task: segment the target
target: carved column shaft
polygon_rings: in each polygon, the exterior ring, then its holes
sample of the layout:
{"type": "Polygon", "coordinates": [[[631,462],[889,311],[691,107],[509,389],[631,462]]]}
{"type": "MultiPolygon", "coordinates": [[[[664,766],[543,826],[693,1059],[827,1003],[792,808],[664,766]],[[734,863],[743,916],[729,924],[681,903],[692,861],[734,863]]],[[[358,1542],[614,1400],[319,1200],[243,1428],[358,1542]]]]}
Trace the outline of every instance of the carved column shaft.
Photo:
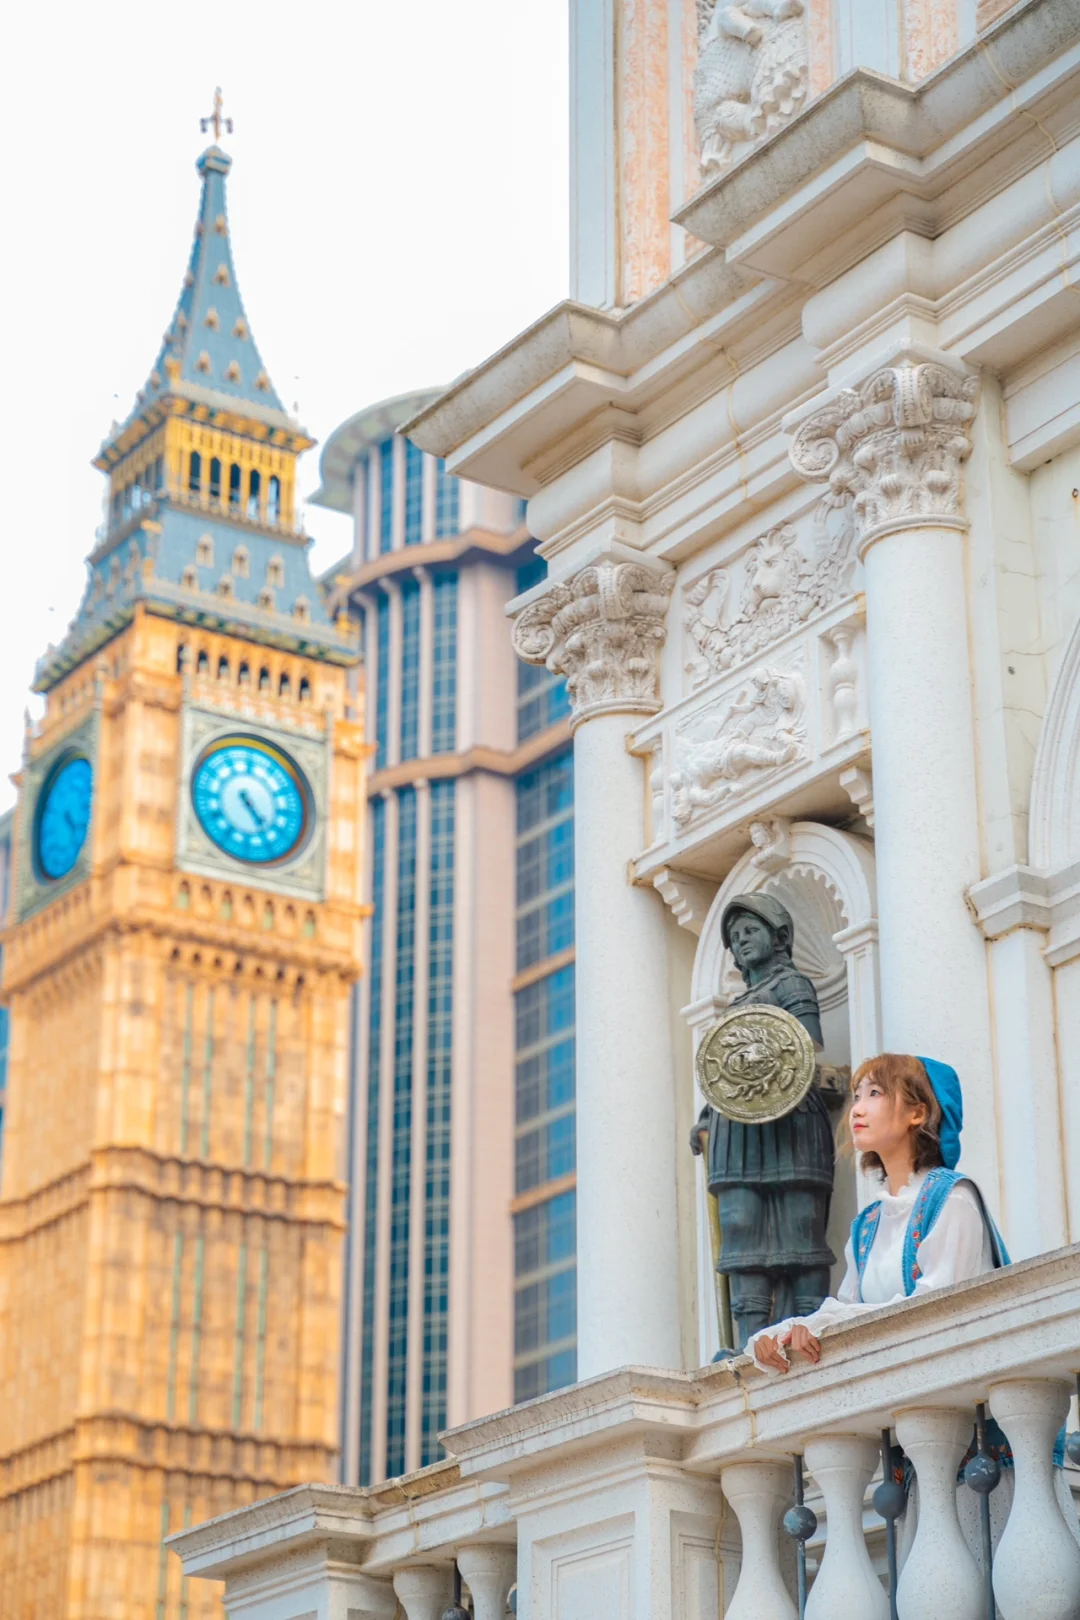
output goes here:
{"type": "Polygon", "coordinates": [[[882,989],[882,1037],[886,1049],[934,1054],[957,1064],[970,1086],[964,1161],[993,1189],[997,1172],[992,1095],[977,1096],[975,1085],[990,1086],[989,1005],[983,944],[966,909],[965,890],[981,873],[972,682],[964,556],[963,472],[977,400],[978,380],[938,363],[887,367],[854,389],[843,389],[801,425],[792,447],[792,461],[803,477],[828,483],[827,504],[853,506],[865,576],[882,989]]]}
{"type": "Polygon", "coordinates": [[[659,898],[630,882],[629,863],[647,843],[645,765],[626,749],[633,717],[660,708],[659,663],[674,572],[661,564],[616,558],[589,565],[566,581],[552,583],[518,615],[513,640],[520,655],[566,676],[573,708],[575,793],[578,1281],[578,1376],[587,1377],[630,1363],[675,1367],[681,1365],[675,1189],[675,1104],[665,924],[659,898]]]}

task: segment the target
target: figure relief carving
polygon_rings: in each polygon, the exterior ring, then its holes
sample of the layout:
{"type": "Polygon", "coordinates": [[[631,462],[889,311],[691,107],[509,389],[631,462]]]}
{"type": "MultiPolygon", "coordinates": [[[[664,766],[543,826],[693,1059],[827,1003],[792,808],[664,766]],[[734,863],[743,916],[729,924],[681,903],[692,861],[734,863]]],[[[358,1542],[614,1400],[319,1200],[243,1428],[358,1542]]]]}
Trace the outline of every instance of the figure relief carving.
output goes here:
{"type": "Polygon", "coordinates": [[[694,77],[694,114],[702,170],[706,176],[732,163],[735,149],[773,133],[792,118],[806,100],[808,89],[808,61],[804,0],[742,0],[742,4],[699,4],[699,55],[694,77]]]}
{"type": "Polygon", "coordinates": [[[979,379],[933,362],[886,368],[875,373],[856,389],[843,389],[799,427],[790,451],[793,466],[806,480],[828,482],[826,502],[834,507],[852,506],[863,544],[882,525],[910,520],[957,519],[961,514],[963,465],[971,451],[971,423],[977,409],[979,379]]]}
{"type": "Polygon", "coordinates": [[[695,687],[714,673],[722,673],[759,652],[829,606],[849,588],[854,561],[851,544],[853,529],[846,512],[838,518],[833,508],[822,503],[815,517],[813,557],[801,549],[795,529],[789,524],[776,525],[755,541],[748,553],[741,596],[730,618],[724,616],[733,589],[726,569],[714,567],[691,587],[684,600],[684,626],[697,654],[686,666],[695,687]]]}
{"type": "Polygon", "coordinates": [[[591,714],[610,711],[653,713],[660,708],[659,659],[666,635],[666,615],[676,574],[668,566],[604,560],[583,569],[569,579],[553,583],[543,596],[528,605],[516,616],[513,632],[514,651],[526,662],[541,664],[566,678],[572,709],[572,727],[591,714]]]}
{"type": "Polygon", "coordinates": [[[804,684],[799,673],[766,667],[754,672],[725,709],[717,726],[715,709],[695,719],[679,739],[678,767],[670,777],[672,818],[682,827],[698,814],[748,790],[763,773],[808,758],[804,684]]]}

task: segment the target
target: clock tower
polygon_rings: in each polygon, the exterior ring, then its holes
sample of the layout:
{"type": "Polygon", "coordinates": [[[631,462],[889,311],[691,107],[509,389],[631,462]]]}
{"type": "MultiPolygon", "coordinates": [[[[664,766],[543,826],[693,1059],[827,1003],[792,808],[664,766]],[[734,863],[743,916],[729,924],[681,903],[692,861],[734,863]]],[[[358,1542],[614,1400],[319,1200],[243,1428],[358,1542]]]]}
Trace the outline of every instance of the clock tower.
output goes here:
{"type": "Polygon", "coordinates": [[[170,1532],[305,1480],[332,1477],[336,1451],[344,1199],[344,1118],[351,987],[358,976],[366,748],[349,699],[356,652],[348,625],[327,617],[296,516],[295,465],[311,440],[285,411],[259,356],[237,288],[224,196],[231,159],[214,143],[198,159],[202,197],[180,298],[147,382],[125,423],[114,425],[94,462],[108,477],[107,516],[89,557],[86,594],[65,638],[43,656],[34,685],[46,698],[45,718],[29,731],[19,782],[13,882],[4,941],[4,982],[12,1029],[0,1218],[0,1319],[5,1395],[0,1405],[0,1611],[7,1620],[195,1620],[221,1612],[205,1582],[188,1588],[162,1542],[170,1532]]]}

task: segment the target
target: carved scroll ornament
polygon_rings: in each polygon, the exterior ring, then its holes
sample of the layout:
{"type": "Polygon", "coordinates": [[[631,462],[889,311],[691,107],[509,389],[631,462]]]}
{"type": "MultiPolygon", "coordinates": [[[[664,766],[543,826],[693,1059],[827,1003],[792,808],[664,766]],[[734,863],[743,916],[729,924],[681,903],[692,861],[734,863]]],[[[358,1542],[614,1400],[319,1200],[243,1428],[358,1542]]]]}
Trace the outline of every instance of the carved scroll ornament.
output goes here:
{"type": "Polygon", "coordinates": [[[573,713],[572,726],[593,714],[609,711],[653,713],[660,709],[659,659],[666,635],[666,616],[675,577],[674,569],[620,561],[603,561],[584,568],[568,580],[552,583],[543,596],[526,606],[514,621],[513,644],[519,657],[565,676],[573,713]]]}
{"type": "Polygon", "coordinates": [[[886,368],[875,373],[856,389],[844,389],[799,427],[789,453],[796,471],[807,480],[828,482],[830,504],[853,503],[862,547],[881,526],[915,520],[958,519],[961,515],[963,465],[971,451],[971,425],[977,406],[979,381],[935,362],[886,368]]]}

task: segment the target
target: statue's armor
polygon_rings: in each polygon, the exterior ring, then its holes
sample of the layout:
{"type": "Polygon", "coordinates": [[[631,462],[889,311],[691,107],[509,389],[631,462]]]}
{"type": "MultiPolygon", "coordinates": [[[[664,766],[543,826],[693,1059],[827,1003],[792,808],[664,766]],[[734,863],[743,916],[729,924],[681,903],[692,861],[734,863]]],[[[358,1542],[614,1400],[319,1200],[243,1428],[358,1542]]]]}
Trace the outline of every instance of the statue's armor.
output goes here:
{"type": "MultiPolygon", "coordinates": [[[[691,1142],[699,1152],[698,1132],[707,1123],[706,1165],[709,1191],[717,1198],[721,1246],[717,1269],[728,1277],[737,1349],[758,1329],[788,1316],[812,1313],[829,1293],[830,1268],[836,1260],[825,1239],[836,1163],[833,1134],[823,1094],[816,1081],[801,1103],[783,1118],[760,1125],[732,1121],[708,1105],[701,1114],[691,1142]]],[[[776,952],[766,974],[733,1001],[732,1006],[769,1004],[784,1008],[803,1024],[817,1045],[821,1040],[819,1004],[813,983],[793,967],[790,954],[793,931],[791,915],[773,895],[737,896],[726,909],[721,932],[729,945],[728,920],[740,910],[758,916],[772,931],[776,952]]]]}

